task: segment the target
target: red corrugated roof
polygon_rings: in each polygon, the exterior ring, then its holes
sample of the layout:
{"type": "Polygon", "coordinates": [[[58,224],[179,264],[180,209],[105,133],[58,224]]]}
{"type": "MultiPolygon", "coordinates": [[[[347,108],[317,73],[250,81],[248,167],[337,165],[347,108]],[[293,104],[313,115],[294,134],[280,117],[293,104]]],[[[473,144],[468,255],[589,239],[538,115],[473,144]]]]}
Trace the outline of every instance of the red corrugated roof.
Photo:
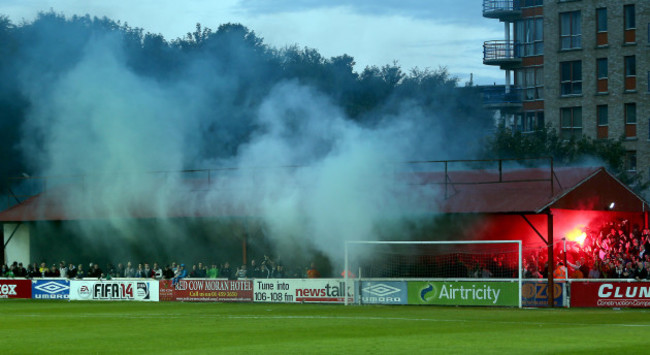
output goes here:
{"type": "MultiPolygon", "coordinates": [[[[642,212],[647,208],[646,202],[604,169],[605,168],[558,168],[553,171],[553,187],[551,188],[551,169],[519,169],[500,172],[493,170],[450,171],[445,176],[445,172],[426,172],[414,173],[407,176],[413,189],[435,189],[437,198],[427,203],[431,213],[516,213],[534,214],[542,212],[548,208],[557,208],[579,210],[607,210],[611,202],[615,202],[615,211],[642,212]]],[[[160,218],[161,214],[150,201],[141,201],[136,208],[132,206],[118,211],[108,211],[98,202],[72,210],[62,208],[66,189],[57,189],[33,197],[0,213],[0,222],[75,220],[114,218],[160,218]]],[[[255,215],[255,209],[250,206],[216,206],[199,203],[192,206],[186,205],[164,210],[164,217],[171,218],[204,217],[241,217],[255,215]]],[[[197,201],[196,197],[206,193],[205,189],[192,188],[180,193],[185,194],[177,201],[197,201]]]]}
{"type": "MultiPolygon", "coordinates": [[[[447,198],[441,197],[437,204],[441,213],[540,213],[549,208],[558,208],[578,210],[607,210],[611,202],[615,202],[615,211],[643,212],[648,205],[643,199],[601,167],[584,167],[582,168],[557,168],[553,170],[553,184],[551,188],[551,169],[520,169],[503,172],[500,177],[499,171],[460,171],[448,172],[447,198]]],[[[425,173],[422,181],[443,181],[444,173],[425,173]]]]}

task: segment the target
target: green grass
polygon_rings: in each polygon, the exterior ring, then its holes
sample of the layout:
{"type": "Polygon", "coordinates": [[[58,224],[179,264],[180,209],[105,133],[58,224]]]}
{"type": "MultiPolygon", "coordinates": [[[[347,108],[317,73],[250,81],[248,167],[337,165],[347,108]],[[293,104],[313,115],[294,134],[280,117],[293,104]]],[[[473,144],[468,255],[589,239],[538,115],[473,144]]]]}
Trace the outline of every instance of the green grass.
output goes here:
{"type": "Polygon", "coordinates": [[[533,310],[415,306],[361,306],[274,304],[94,302],[17,300],[1,300],[0,305],[0,346],[2,354],[104,354],[108,353],[159,354],[183,353],[187,354],[216,353],[241,354],[512,354],[520,353],[533,354],[583,354],[638,353],[647,347],[650,330],[650,311],[629,309],[537,309],[533,310]]]}

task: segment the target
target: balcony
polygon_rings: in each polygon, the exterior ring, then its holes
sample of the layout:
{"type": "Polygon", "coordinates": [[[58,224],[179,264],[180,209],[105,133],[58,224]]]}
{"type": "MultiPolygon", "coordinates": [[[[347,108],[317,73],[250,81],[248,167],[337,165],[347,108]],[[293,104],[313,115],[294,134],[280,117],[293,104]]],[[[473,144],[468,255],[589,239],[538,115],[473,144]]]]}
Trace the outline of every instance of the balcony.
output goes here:
{"type": "Polygon", "coordinates": [[[496,85],[494,86],[485,86],[481,88],[483,101],[483,105],[485,108],[498,109],[518,109],[522,107],[522,91],[520,88],[510,87],[509,92],[506,92],[505,85],[496,85]]]}
{"type": "Polygon", "coordinates": [[[501,67],[501,69],[511,69],[520,65],[522,60],[520,54],[519,48],[520,46],[513,41],[500,40],[484,41],[484,50],[483,63],[486,65],[497,65],[501,67]]]}
{"type": "Polygon", "coordinates": [[[521,0],[483,0],[483,17],[490,18],[498,19],[502,21],[506,21],[511,22],[520,18],[522,13],[520,4],[521,0]]]}

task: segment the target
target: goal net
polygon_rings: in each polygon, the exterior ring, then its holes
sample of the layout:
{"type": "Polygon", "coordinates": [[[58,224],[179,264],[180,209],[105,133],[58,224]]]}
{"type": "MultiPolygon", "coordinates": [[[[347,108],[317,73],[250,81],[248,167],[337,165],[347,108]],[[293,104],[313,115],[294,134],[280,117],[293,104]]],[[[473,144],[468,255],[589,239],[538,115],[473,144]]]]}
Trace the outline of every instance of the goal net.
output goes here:
{"type": "Polygon", "coordinates": [[[347,241],[344,248],[345,262],[343,275],[348,289],[355,288],[355,303],[373,303],[379,297],[367,296],[368,292],[376,294],[373,288],[378,282],[403,281],[409,293],[408,304],[422,302],[431,304],[482,305],[491,301],[493,305],[521,307],[522,257],[522,248],[521,241],[347,241]],[[417,292],[415,284],[430,289],[429,294],[418,299],[413,295],[417,292]],[[483,297],[487,297],[483,303],[479,302],[483,297]],[[508,295],[507,301],[502,297],[508,295]],[[497,293],[501,299],[497,300],[497,293]],[[433,300],[434,295],[438,300],[433,300]]]}

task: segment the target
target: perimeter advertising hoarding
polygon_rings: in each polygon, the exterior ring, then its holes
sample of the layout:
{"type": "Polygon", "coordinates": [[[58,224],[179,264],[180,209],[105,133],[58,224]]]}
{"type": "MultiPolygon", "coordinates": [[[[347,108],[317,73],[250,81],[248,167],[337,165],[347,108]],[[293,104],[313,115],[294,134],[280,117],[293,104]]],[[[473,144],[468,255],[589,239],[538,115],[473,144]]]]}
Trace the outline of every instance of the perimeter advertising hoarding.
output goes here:
{"type": "Polygon", "coordinates": [[[30,280],[22,280],[6,279],[2,279],[0,282],[0,298],[31,298],[32,293],[31,282],[30,280]]]}
{"type": "Polygon", "coordinates": [[[432,282],[408,282],[408,303],[419,305],[449,305],[472,306],[519,306],[518,299],[519,295],[517,282],[472,282],[466,281],[452,282],[432,282]]]}
{"type": "Polygon", "coordinates": [[[407,289],[407,282],[403,281],[361,281],[360,290],[361,301],[358,294],[355,298],[355,302],[359,302],[363,304],[408,304],[407,289]]]}
{"type": "MultiPolygon", "coordinates": [[[[254,302],[291,303],[345,303],[345,284],[344,279],[253,279],[254,291],[254,302]]],[[[349,303],[354,302],[353,283],[350,283],[347,294],[349,303]]]]}
{"type": "Polygon", "coordinates": [[[650,282],[571,282],[571,307],[650,307],[650,282]]]}
{"type": "MultiPolygon", "coordinates": [[[[522,307],[548,307],[548,298],[547,294],[548,288],[548,283],[545,279],[544,281],[524,281],[522,284],[522,307]]],[[[565,284],[560,282],[554,282],[554,307],[564,307],[564,294],[565,284]]]]}
{"type": "Polygon", "coordinates": [[[161,280],[159,294],[161,301],[179,301],[232,302],[252,302],[253,298],[253,288],[251,280],[187,279],[179,280],[174,286],[171,280],[161,280]]]}
{"type": "Polygon", "coordinates": [[[158,281],[117,281],[113,280],[99,281],[70,280],[70,300],[90,300],[113,301],[129,300],[130,301],[152,301],[157,302],[159,299],[159,292],[158,281]]]}
{"type": "Polygon", "coordinates": [[[44,280],[32,280],[32,299],[69,299],[70,291],[70,281],[61,279],[57,280],[48,279],[44,280]]]}

